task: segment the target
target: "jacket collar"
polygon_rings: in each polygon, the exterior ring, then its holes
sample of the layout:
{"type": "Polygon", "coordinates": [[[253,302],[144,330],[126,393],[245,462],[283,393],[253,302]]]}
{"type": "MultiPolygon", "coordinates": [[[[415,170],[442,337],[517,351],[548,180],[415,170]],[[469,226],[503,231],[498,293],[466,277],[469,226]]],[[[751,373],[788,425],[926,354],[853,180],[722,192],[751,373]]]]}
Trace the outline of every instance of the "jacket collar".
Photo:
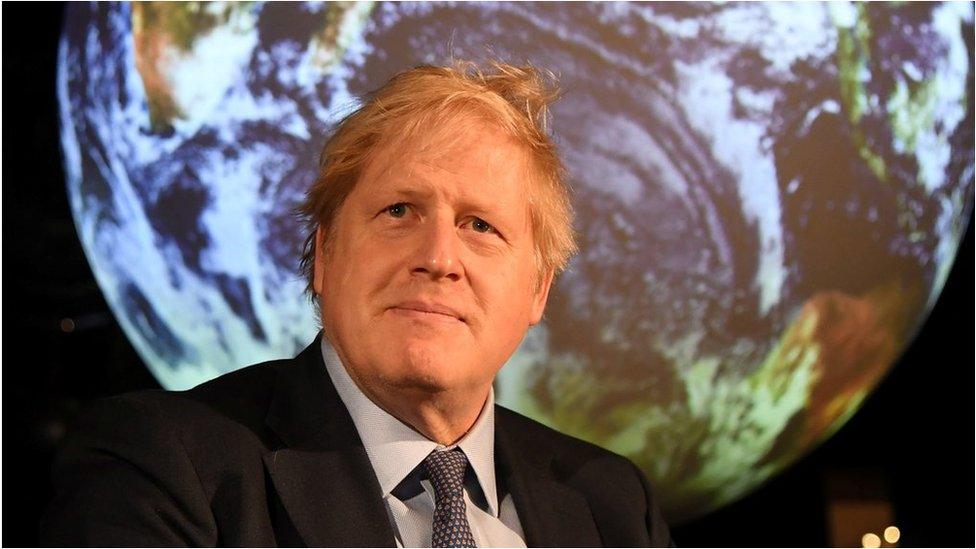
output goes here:
{"type": "Polygon", "coordinates": [[[265,421],[284,442],[284,447],[264,454],[264,462],[280,498],[298,532],[308,546],[395,546],[395,537],[383,502],[380,488],[354,424],[327,375],[320,351],[320,336],[293,360],[284,362],[279,370],[273,399],[265,421]]]}
{"type": "MultiPolygon", "coordinates": [[[[374,403],[356,386],[335,350],[323,337],[321,343],[322,354],[329,377],[350,415],[363,444],[384,495],[394,492],[431,452],[445,447],[425,437],[374,403]]],[[[474,475],[475,483],[468,488],[480,491],[483,498],[472,496],[473,501],[483,500],[487,505],[486,512],[498,518],[494,457],[494,392],[491,388],[475,423],[455,445],[464,451],[474,475]]],[[[412,485],[414,490],[421,489],[418,481],[412,485]]]]}
{"type": "MultiPolygon", "coordinates": [[[[560,472],[560,463],[551,446],[542,441],[525,427],[527,420],[504,408],[496,406],[496,459],[499,481],[504,482],[513,498],[524,533],[527,547],[594,547],[603,545],[588,503],[582,494],[563,481],[560,472]]],[[[542,427],[532,426],[534,430],[542,427]]]]}
{"type": "MultiPolygon", "coordinates": [[[[262,457],[278,494],[299,534],[308,546],[396,546],[395,536],[382,497],[382,491],[352,419],[328,376],[320,351],[320,335],[294,359],[283,362],[279,369],[273,398],[265,421],[284,443],[282,447],[268,452],[262,457]]],[[[549,445],[542,444],[519,424],[526,420],[496,405],[495,428],[496,480],[512,494],[528,547],[601,545],[590,509],[584,497],[560,479],[558,460],[549,445]]]]}

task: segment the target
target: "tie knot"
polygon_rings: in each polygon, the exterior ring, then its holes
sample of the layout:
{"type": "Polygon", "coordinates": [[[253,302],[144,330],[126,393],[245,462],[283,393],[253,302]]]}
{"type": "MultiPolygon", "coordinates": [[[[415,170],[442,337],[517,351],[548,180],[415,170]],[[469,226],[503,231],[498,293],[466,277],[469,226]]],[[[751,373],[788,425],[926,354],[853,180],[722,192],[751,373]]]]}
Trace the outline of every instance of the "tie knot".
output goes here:
{"type": "Polygon", "coordinates": [[[465,474],[468,465],[468,461],[464,453],[459,448],[448,451],[434,451],[425,458],[424,463],[430,481],[434,489],[436,499],[459,497],[462,493],[465,474]]]}

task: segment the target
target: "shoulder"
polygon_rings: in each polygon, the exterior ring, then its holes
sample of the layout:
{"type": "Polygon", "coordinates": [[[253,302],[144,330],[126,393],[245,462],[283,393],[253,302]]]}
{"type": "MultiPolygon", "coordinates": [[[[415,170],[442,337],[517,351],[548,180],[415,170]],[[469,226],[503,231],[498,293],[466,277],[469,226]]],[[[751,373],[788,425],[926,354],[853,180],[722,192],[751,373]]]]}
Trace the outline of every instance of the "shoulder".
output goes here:
{"type": "Polygon", "coordinates": [[[496,424],[507,439],[506,444],[514,451],[548,463],[552,473],[557,480],[581,492],[592,502],[602,505],[612,502],[625,502],[640,508],[651,495],[649,485],[643,473],[627,458],[604,448],[583,440],[560,432],[532,419],[501,406],[496,406],[496,424]]]}
{"type": "Polygon", "coordinates": [[[273,394],[279,370],[290,365],[290,359],[257,364],[226,374],[186,391],[151,390],[128,393],[92,401],[73,422],[62,448],[101,448],[133,460],[137,458],[150,461],[168,458],[174,451],[184,453],[190,458],[205,458],[207,454],[219,454],[248,447],[263,448],[274,444],[274,436],[263,423],[273,394]]]}
{"type": "MultiPolygon", "coordinates": [[[[257,419],[262,419],[271,399],[279,371],[290,364],[293,360],[278,360],[251,365],[223,375],[186,391],[150,390],[126,393],[93,401],[88,408],[87,415],[102,415],[116,413],[123,410],[134,413],[139,417],[144,417],[158,421],[172,420],[189,427],[196,425],[199,421],[216,420],[220,418],[251,424],[257,419]]],[[[112,417],[113,421],[124,420],[126,416],[112,417]]]]}
{"type": "Polygon", "coordinates": [[[562,433],[529,418],[500,406],[496,406],[496,430],[503,431],[511,450],[549,464],[547,469],[535,469],[545,475],[552,475],[555,481],[571,488],[585,498],[595,521],[600,525],[604,542],[609,546],[673,546],[668,527],[661,513],[657,496],[644,474],[633,462],[625,457],[591,443],[562,433]]]}
{"type": "Polygon", "coordinates": [[[54,495],[42,522],[44,544],[63,545],[118,545],[122,546],[169,545],[207,546],[217,543],[218,537],[211,506],[224,485],[235,486],[233,493],[242,493],[241,486],[263,487],[259,456],[272,438],[263,425],[264,409],[275,384],[276,370],[289,361],[253,365],[184,392],[144,391],[97,400],[89,405],[73,423],[59,449],[52,468],[54,495]]]}
{"type": "Polygon", "coordinates": [[[519,448],[546,448],[557,457],[564,459],[577,460],[604,459],[616,462],[631,463],[626,458],[604,448],[578,438],[568,435],[549,427],[542,423],[500,405],[496,405],[496,422],[500,428],[504,429],[515,441],[520,442],[519,448]]]}

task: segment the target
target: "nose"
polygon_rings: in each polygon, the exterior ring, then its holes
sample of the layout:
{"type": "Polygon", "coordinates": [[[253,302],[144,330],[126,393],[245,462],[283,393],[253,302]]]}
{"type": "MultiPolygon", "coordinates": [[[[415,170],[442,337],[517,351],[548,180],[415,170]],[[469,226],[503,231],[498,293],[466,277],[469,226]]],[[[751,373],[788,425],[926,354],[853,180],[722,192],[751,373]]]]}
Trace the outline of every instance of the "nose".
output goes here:
{"type": "Polygon", "coordinates": [[[454,282],[460,280],[464,272],[459,258],[460,248],[459,235],[452,219],[431,219],[421,231],[421,236],[411,273],[418,276],[425,276],[433,280],[438,280],[444,278],[454,282]]]}

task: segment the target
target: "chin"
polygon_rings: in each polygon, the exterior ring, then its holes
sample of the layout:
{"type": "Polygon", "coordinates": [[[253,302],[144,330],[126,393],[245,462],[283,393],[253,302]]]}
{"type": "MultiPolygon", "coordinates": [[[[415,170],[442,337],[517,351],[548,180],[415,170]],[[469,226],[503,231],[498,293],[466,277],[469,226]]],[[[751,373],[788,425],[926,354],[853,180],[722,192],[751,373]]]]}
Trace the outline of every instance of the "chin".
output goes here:
{"type": "Polygon", "coordinates": [[[472,381],[465,373],[469,371],[465,366],[469,360],[459,358],[456,354],[448,352],[443,345],[434,345],[429,342],[413,342],[405,345],[399,355],[390,363],[388,379],[395,385],[401,388],[411,388],[433,393],[456,389],[469,385],[472,381]]]}

